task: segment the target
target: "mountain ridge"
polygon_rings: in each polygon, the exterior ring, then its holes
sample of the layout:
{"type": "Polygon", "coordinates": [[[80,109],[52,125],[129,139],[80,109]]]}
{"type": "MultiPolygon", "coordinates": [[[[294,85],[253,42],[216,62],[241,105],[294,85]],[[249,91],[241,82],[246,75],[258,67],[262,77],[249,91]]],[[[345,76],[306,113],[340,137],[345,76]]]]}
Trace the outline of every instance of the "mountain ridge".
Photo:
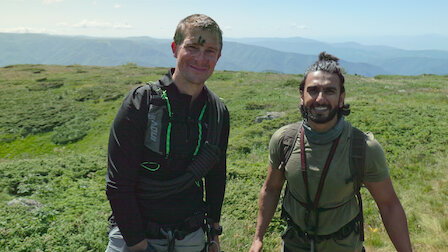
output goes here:
{"type": "MultiPolygon", "coordinates": [[[[222,55],[216,67],[219,70],[246,71],[262,72],[269,71],[292,74],[299,74],[304,72],[307,66],[313,63],[317,58],[317,54],[324,50],[333,54],[341,59],[341,64],[347,73],[368,76],[397,74],[402,75],[437,74],[448,74],[448,51],[436,50],[405,50],[387,46],[366,46],[355,42],[329,43],[298,37],[290,38],[248,38],[236,39],[230,38],[225,40],[222,55]]],[[[171,40],[141,36],[122,38],[110,38],[83,36],[75,36],[40,34],[26,34],[0,33],[0,66],[19,64],[55,64],[68,65],[72,64],[110,66],[122,65],[131,62],[141,66],[158,67],[172,67],[176,64],[170,46],[171,40]]]]}

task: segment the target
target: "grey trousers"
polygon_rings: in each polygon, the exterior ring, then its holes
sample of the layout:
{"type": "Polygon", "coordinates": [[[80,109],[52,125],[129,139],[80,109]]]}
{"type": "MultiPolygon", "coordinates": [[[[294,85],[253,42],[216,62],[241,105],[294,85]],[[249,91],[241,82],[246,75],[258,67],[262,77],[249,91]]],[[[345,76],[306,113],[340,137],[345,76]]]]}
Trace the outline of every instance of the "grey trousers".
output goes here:
{"type": "MultiPolygon", "coordinates": [[[[174,252],[198,252],[202,251],[205,246],[205,235],[201,227],[198,230],[187,235],[184,239],[180,240],[175,239],[175,245],[174,252]]],[[[118,227],[114,227],[109,233],[109,242],[105,252],[130,252],[124,240],[118,227]]],[[[168,249],[168,239],[148,239],[148,245],[152,247],[156,252],[166,252],[168,249]]]]}

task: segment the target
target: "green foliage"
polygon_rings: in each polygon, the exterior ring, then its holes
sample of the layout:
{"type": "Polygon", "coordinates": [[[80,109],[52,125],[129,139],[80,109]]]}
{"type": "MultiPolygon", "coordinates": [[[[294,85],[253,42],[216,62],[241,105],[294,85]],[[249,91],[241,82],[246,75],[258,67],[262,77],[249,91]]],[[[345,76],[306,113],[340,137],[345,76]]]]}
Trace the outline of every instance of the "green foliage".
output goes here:
{"type": "Polygon", "coordinates": [[[24,70],[29,71],[35,74],[41,73],[41,72],[45,71],[45,69],[36,67],[30,67],[32,68],[28,68],[24,70]]]}
{"type": "Polygon", "coordinates": [[[283,83],[282,86],[288,87],[292,87],[299,88],[301,80],[293,79],[287,79],[289,80],[285,80],[287,81],[283,83]]]}
{"type": "Polygon", "coordinates": [[[104,237],[107,224],[108,205],[104,193],[105,162],[97,157],[105,154],[96,153],[92,155],[72,155],[61,158],[45,158],[21,160],[14,162],[0,163],[0,174],[4,179],[0,180],[0,185],[10,197],[17,196],[31,198],[39,202],[43,205],[34,209],[23,206],[2,204],[0,208],[0,247],[8,251],[34,251],[38,249],[45,251],[63,251],[67,250],[84,251],[97,251],[104,250],[104,237]]]}
{"type": "Polygon", "coordinates": [[[46,77],[35,80],[37,83],[26,87],[30,91],[42,91],[50,89],[59,88],[63,86],[64,85],[63,80],[47,80],[47,78],[46,77]]]}
{"type": "Polygon", "coordinates": [[[115,100],[122,97],[123,95],[121,91],[118,87],[112,86],[85,86],[87,87],[82,87],[76,91],[74,95],[74,99],[81,102],[89,100],[98,101],[101,99],[108,101],[115,100]]]}
{"type": "Polygon", "coordinates": [[[81,139],[88,134],[90,127],[91,121],[91,117],[76,117],[60,126],[54,128],[53,135],[51,139],[53,143],[58,144],[66,144],[75,142],[81,139]]]}
{"type": "Polygon", "coordinates": [[[0,135],[3,142],[9,142],[16,137],[25,137],[31,134],[36,135],[36,134],[50,132],[56,127],[60,126],[71,120],[72,116],[76,116],[82,118],[89,113],[89,108],[84,106],[80,106],[69,99],[69,93],[65,92],[56,92],[48,90],[44,90],[29,92],[20,88],[3,91],[0,98],[9,102],[0,104],[0,135]]]}
{"type": "MultiPolygon", "coordinates": [[[[165,68],[145,68],[129,63],[118,67],[21,65],[14,65],[0,68],[0,212],[0,248],[5,251],[104,251],[107,241],[107,219],[111,211],[105,195],[106,150],[110,126],[123,97],[132,88],[157,79],[169,70],[165,68]],[[34,199],[42,204],[34,208],[6,203],[19,198],[34,199]]],[[[364,131],[371,131],[383,146],[397,193],[407,214],[410,233],[415,250],[443,251],[448,245],[448,210],[445,205],[448,200],[448,154],[446,150],[448,143],[448,112],[446,108],[448,102],[447,77],[434,75],[408,76],[377,76],[373,78],[347,75],[346,80],[346,103],[351,103],[352,113],[346,119],[364,131]]],[[[302,76],[271,73],[216,71],[206,84],[223,99],[230,111],[231,127],[228,151],[228,178],[221,222],[226,228],[221,240],[223,251],[247,251],[252,241],[256,223],[258,194],[266,175],[269,139],[275,130],[286,124],[300,120],[298,86],[302,76]],[[256,123],[255,118],[272,111],[285,112],[285,117],[256,123]]],[[[375,203],[367,190],[362,190],[365,208],[366,244],[369,251],[392,251],[393,247],[384,228],[375,203]]],[[[284,224],[280,217],[280,207],[276,212],[264,240],[265,251],[279,251],[284,224]]]]}

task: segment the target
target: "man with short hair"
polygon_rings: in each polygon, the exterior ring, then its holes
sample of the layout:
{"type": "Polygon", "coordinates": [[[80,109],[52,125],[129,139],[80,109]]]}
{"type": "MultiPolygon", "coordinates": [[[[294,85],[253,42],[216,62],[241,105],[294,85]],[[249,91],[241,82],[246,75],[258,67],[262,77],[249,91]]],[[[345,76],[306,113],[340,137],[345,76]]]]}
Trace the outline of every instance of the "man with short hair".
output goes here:
{"type": "Polygon", "coordinates": [[[344,105],[345,93],[343,72],[336,57],[324,52],[319,55],[319,60],[308,68],[300,85],[300,108],[303,119],[302,123],[285,126],[276,131],[270,140],[268,173],[264,184],[260,192],[258,217],[255,236],[250,251],[253,252],[262,250],[264,235],[276,209],[285,179],[287,183],[282,208],[282,217],[286,219],[288,226],[282,236],[283,242],[282,251],[363,251],[363,223],[362,206],[359,190],[361,182],[366,186],[376,202],[388,233],[397,251],[411,251],[411,246],[405,213],[393,188],[383,150],[371,133],[363,133],[344,120],[344,116],[349,114],[348,106],[344,105]]]}
{"type": "Polygon", "coordinates": [[[205,86],[205,82],[212,74],[222,51],[222,31],[214,20],[205,15],[195,14],[182,19],[177,27],[171,47],[174,56],[177,60],[176,67],[172,69],[158,81],[136,88],[127,94],[116,116],[111,129],[108,151],[107,196],[112,209],[110,220],[109,243],[106,251],[168,251],[197,252],[206,250],[204,230],[208,230],[210,251],[218,251],[219,245],[218,235],[223,231],[219,225],[225,188],[226,172],[226,153],[229,130],[229,117],[228,110],[219,98],[205,86]]]}

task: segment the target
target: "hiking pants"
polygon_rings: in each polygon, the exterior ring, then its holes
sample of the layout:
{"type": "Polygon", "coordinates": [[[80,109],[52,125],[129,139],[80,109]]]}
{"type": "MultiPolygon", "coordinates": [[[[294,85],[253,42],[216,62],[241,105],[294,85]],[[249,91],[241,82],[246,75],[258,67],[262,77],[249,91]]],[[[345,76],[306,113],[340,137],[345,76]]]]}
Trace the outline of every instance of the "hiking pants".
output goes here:
{"type": "MultiPolygon", "coordinates": [[[[181,240],[175,240],[175,244],[174,249],[175,252],[199,252],[203,250],[205,246],[205,235],[201,227],[198,230],[187,235],[181,240]]],[[[130,252],[122,236],[118,226],[115,226],[109,233],[109,242],[105,252],[130,252]]],[[[166,252],[168,249],[168,239],[148,239],[148,245],[156,252],[166,252]]]]}
{"type": "MultiPolygon", "coordinates": [[[[359,233],[353,232],[342,240],[332,239],[323,240],[315,243],[315,251],[320,252],[362,252],[362,243],[359,237],[359,233]]],[[[286,230],[282,236],[282,252],[310,252],[310,241],[306,238],[304,238],[299,235],[294,227],[288,225],[286,230]]]]}

